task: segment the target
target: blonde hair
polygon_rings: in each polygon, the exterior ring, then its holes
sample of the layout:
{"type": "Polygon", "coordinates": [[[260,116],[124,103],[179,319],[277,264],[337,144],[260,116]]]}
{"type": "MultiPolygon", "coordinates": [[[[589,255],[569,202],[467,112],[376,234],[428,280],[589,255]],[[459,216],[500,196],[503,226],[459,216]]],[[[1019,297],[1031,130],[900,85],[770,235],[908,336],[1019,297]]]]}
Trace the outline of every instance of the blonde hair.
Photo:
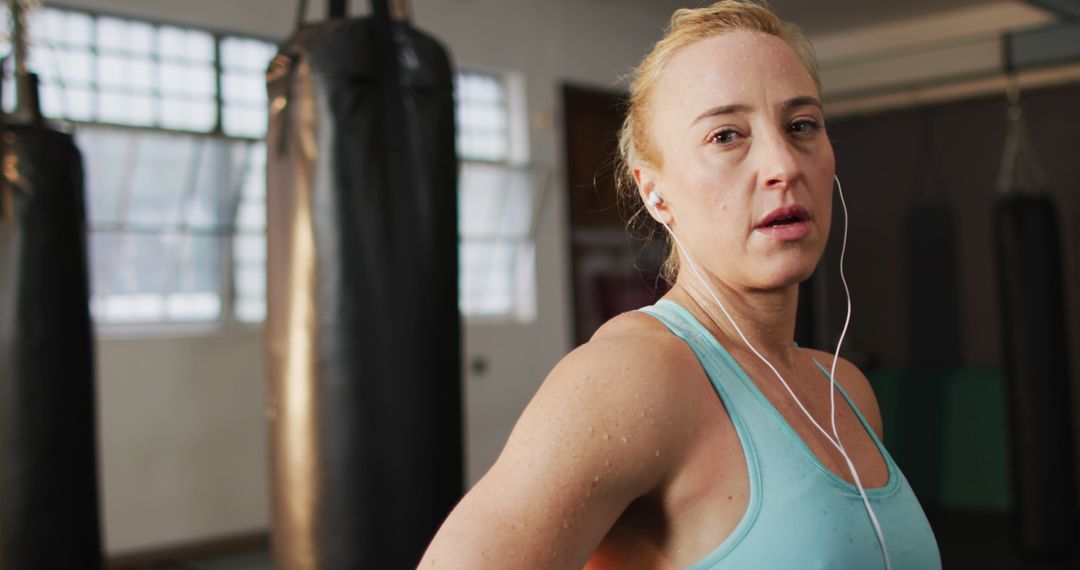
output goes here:
{"type": "MultiPolygon", "coordinates": [[[[674,12],[663,38],[657,42],[632,75],[626,116],[619,135],[620,162],[617,174],[617,187],[618,199],[626,211],[635,212],[629,217],[628,228],[648,224],[647,234],[652,235],[658,228],[650,216],[640,216],[644,211],[630,165],[636,162],[644,162],[656,167],[661,166],[660,157],[650,143],[647,132],[649,103],[656,85],[661,79],[668,63],[678,50],[700,40],[738,30],[758,32],[779,37],[791,47],[805,65],[820,92],[819,72],[812,46],[798,27],[779,19],[764,0],[721,0],[709,6],[695,9],[680,9],[674,12]]],[[[661,276],[670,284],[674,284],[678,271],[678,258],[668,236],[669,254],[661,270],[661,276]]]]}

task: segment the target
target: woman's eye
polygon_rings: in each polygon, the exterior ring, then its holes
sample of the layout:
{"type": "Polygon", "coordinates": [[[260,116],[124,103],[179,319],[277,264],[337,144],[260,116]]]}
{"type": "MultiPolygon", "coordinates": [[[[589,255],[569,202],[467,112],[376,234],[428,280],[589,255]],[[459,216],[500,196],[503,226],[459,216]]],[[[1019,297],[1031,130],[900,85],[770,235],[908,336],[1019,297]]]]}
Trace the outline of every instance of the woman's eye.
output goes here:
{"type": "Polygon", "coordinates": [[[710,137],[710,142],[713,142],[721,144],[729,144],[734,143],[738,136],[738,132],[732,129],[724,129],[714,133],[710,137]]]}
{"type": "Polygon", "coordinates": [[[810,119],[801,119],[793,122],[789,127],[789,132],[797,134],[811,134],[818,131],[821,126],[818,121],[810,119]]]}

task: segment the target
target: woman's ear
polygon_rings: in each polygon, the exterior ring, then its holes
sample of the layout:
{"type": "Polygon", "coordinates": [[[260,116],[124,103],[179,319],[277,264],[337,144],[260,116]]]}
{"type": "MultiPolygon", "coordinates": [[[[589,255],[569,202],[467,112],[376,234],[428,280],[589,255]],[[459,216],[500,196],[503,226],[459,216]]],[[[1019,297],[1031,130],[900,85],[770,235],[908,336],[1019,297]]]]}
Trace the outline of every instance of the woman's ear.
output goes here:
{"type": "Polygon", "coordinates": [[[636,165],[630,170],[637,186],[640,199],[651,217],[662,224],[670,225],[673,221],[673,216],[661,191],[656,172],[647,167],[636,165]]]}

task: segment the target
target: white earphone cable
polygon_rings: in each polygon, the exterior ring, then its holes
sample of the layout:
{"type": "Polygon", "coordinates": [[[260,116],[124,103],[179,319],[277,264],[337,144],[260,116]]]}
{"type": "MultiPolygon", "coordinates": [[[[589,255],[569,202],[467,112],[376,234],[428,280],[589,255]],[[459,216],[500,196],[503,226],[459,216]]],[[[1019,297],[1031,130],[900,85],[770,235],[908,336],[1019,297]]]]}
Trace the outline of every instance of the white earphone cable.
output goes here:
{"type": "Polygon", "coordinates": [[[852,308],[850,292],[844,271],[844,262],[848,233],[848,213],[840,182],[838,176],[834,175],[844,216],[844,224],[839,265],[839,270],[846,297],[846,313],[844,325],[838,340],[830,372],[830,399],[832,427],[837,443],[841,446],[843,456],[855,481],[877,536],[883,555],[886,570],[891,570],[891,560],[889,556],[885,538],[875,512],[870,504],[867,494],[855,467],[843,447],[837,430],[835,410],[835,372],[839,353],[850,324],[852,308]]]}
{"type": "MultiPolygon", "coordinates": [[[[834,176],[839,193],[845,220],[840,260],[840,273],[847,300],[847,310],[844,326],[837,344],[830,373],[830,404],[833,433],[835,437],[829,435],[813,417],[798,398],[779,372],[750,342],[702,274],[688,249],[658,214],[657,219],[673,239],[686,257],[691,270],[735,329],[745,344],[774,374],[780,381],[799,407],[812,423],[843,456],[854,479],[872,523],[882,550],[886,570],[891,570],[891,563],[882,530],[859,477],[856,469],[841,442],[836,425],[835,406],[835,371],[840,348],[849,326],[851,315],[851,305],[850,292],[843,271],[843,262],[846,251],[848,228],[848,213],[838,177],[834,176]]],[[[660,200],[654,189],[646,203],[655,210],[660,200]]]]}

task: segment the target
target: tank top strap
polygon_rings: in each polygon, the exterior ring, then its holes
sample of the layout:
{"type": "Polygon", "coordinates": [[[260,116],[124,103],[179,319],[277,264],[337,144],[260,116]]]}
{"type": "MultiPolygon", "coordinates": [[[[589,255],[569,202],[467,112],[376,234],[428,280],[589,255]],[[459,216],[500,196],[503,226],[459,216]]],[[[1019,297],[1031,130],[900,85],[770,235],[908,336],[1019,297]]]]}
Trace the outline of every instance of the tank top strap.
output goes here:
{"type": "Polygon", "coordinates": [[[724,406],[740,441],[747,466],[750,492],[746,513],[723,545],[713,552],[710,558],[720,558],[739,544],[756,523],[764,504],[764,467],[771,443],[767,434],[768,426],[763,426],[762,421],[766,416],[761,409],[761,405],[740,379],[737,364],[709,332],[689,311],[673,301],[660,300],[656,304],[638,309],[657,319],[691,348],[724,406]]]}
{"type": "Polygon", "coordinates": [[[735,426],[742,432],[741,436],[749,436],[749,430],[744,417],[754,418],[759,416],[757,409],[760,405],[756,398],[741,378],[741,370],[735,361],[704,326],[687,310],[677,303],[666,300],[660,300],[656,304],[639,309],[660,321],[677,337],[685,341],[695,354],[714,388],[727,408],[735,426]]]}
{"type": "MultiPolygon", "coordinates": [[[[893,458],[870,424],[852,398],[850,398],[842,386],[838,383],[835,383],[836,389],[854,412],[857,418],[869,434],[887,462],[894,462],[893,458]]],[[[817,367],[827,378],[831,380],[832,376],[829,369],[816,359],[812,360],[817,367]]]]}

